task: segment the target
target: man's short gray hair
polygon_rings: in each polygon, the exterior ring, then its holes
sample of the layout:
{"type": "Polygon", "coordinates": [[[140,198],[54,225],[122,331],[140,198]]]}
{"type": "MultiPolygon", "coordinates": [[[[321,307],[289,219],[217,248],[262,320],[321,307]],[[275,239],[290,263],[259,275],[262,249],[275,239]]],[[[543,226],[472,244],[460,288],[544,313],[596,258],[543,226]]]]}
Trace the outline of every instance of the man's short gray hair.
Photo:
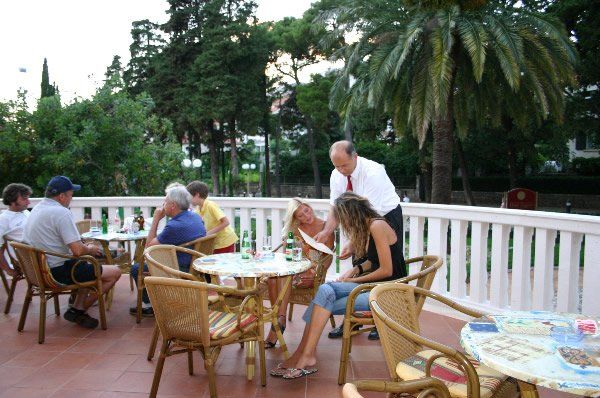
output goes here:
{"type": "Polygon", "coordinates": [[[175,203],[176,203],[181,210],[188,210],[191,204],[192,198],[191,194],[187,190],[184,186],[175,186],[169,189],[166,194],[166,199],[175,203]]]}

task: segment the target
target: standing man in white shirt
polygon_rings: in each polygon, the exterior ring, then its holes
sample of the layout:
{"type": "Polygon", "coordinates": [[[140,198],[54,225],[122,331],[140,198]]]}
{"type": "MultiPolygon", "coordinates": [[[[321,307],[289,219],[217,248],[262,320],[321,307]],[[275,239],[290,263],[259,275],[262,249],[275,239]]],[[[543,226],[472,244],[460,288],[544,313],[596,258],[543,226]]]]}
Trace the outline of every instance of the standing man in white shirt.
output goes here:
{"type": "MultiPolygon", "coordinates": [[[[336,229],[338,224],[333,212],[334,201],[344,192],[350,191],[367,198],[376,211],[387,220],[401,242],[403,241],[403,220],[399,197],[392,182],[387,174],[383,165],[365,158],[358,156],[353,144],[349,141],[339,141],[332,144],[329,152],[331,161],[335,168],[331,173],[330,182],[330,211],[324,229],[314,237],[318,241],[322,241],[336,229]]],[[[348,243],[341,249],[339,259],[349,258],[354,253],[354,248],[348,243]]],[[[342,327],[334,329],[329,335],[330,338],[342,337],[342,327]]],[[[375,330],[369,335],[369,339],[379,339],[375,330]]]]}
{"type": "Polygon", "coordinates": [[[13,270],[6,260],[5,254],[5,250],[13,250],[3,245],[5,241],[9,240],[22,241],[24,225],[30,213],[27,209],[30,203],[29,198],[32,193],[32,189],[28,185],[17,183],[11,183],[5,187],[2,193],[3,204],[8,206],[8,209],[4,211],[0,214],[0,247],[0,268],[5,271],[8,275],[13,275],[13,270]]]}

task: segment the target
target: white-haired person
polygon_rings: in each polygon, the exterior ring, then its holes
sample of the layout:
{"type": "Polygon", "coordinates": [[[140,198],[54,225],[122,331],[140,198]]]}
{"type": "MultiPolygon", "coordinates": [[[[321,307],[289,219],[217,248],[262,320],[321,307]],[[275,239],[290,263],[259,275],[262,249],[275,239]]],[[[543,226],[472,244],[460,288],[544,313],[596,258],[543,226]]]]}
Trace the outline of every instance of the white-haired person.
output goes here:
{"type": "MultiPolygon", "coordinates": [[[[151,227],[149,231],[146,243],[146,247],[163,244],[179,245],[207,235],[202,218],[194,212],[189,210],[192,201],[192,197],[185,187],[181,185],[170,186],[166,191],[166,195],[162,207],[156,208],[153,217],[151,227]],[[171,217],[159,235],[157,232],[159,222],[166,216],[171,217]]],[[[191,260],[191,255],[183,253],[177,253],[177,257],[180,271],[189,272],[191,260]]],[[[142,315],[147,317],[154,315],[148,296],[144,289],[142,300],[142,315]]],[[[131,270],[131,274],[136,282],[139,269],[139,264],[134,264],[131,270]]],[[[130,314],[135,315],[137,311],[137,307],[130,307],[130,314]]],[[[147,271],[146,264],[143,271],[147,271]]]]}
{"type": "MultiPolygon", "coordinates": [[[[295,238],[302,241],[298,228],[308,235],[312,237],[321,232],[325,225],[325,221],[315,215],[315,213],[311,205],[300,198],[294,198],[289,201],[282,232],[282,239],[285,243],[289,232],[292,232],[295,238]]],[[[296,276],[293,281],[294,285],[305,287],[311,287],[314,279],[316,263],[310,269],[296,276]]],[[[285,282],[285,278],[269,278],[267,282],[270,302],[274,303],[285,282]]],[[[286,324],[286,315],[290,292],[289,288],[283,299],[278,312],[278,321],[283,334],[286,324]]],[[[275,331],[272,326],[265,342],[265,348],[272,348],[276,345],[277,339],[275,331]]],[[[334,235],[332,232],[327,238],[324,243],[331,248],[334,246],[334,235]]],[[[311,257],[309,253],[313,249],[305,243],[303,246],[303,252],[307,259],[311,257]]],[[[324,265],[328,268],[331,263],[331,259],[324,265]]]]}

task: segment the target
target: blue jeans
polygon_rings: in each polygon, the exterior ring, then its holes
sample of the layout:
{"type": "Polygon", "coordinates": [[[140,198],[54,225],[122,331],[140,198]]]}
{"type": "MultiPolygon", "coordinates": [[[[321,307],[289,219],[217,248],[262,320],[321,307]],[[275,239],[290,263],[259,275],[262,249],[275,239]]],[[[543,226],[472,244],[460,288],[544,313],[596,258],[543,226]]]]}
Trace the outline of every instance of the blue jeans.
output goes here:
{"type": "MultiPolygon", "coordinates": [[[[315,304],[325,309],[334,315],[341,315],[345,314],[346,305],[349,294],[356,287],[360,284],[349,282],[329,282],[320,286],[314,298],[303,315],[303,320],[309,324],[312,312],[315,304]]],[[[369,292],[368,291],[358,295],[355,302],[354,311],[365,311],[369,310],[369,292]]]]}
{"type": "MultiPolygon", "coordinates": [[[[137,287],[137,280],[139,269],[139,263],[134,263],[131,268],[131,269],[130,273],[134,280],[137,287]]],[[[144,289],[142,293],[142,299],[143,303],[149,304],[150,302],[146,289],[144,289]]],[[[179,268],[180,271],[189,273],[190,267],[189,263],[186,265],[180,265],[179,268]]],[[[144,264],[143,272],[148,272],[148,268],[146,264],[144,264]]]]}

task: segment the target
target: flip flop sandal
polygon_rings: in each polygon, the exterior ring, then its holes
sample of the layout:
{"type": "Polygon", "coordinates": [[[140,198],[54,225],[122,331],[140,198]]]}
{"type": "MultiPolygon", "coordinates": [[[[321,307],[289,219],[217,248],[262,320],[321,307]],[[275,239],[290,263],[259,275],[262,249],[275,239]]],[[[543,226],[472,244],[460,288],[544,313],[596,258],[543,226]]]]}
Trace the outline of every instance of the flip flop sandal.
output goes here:
{"type": "Polygon", "coordinates": [[[279,363],[276,368],[275,368],[270,371],[270,375],[276,377],[283,377],[287,372],[288,370],[289,369],[282,366],[282,363],[279,363]]]}
{"type": "Polygon", "coordinates": [[[311,374],[315,373],[319,370],[316,368],[289,368],[287,372],[282,375],[283,379],[294,379],[310,375],[311,374]],[[294,373],[297,372],[299,373],[294,373]]]}

